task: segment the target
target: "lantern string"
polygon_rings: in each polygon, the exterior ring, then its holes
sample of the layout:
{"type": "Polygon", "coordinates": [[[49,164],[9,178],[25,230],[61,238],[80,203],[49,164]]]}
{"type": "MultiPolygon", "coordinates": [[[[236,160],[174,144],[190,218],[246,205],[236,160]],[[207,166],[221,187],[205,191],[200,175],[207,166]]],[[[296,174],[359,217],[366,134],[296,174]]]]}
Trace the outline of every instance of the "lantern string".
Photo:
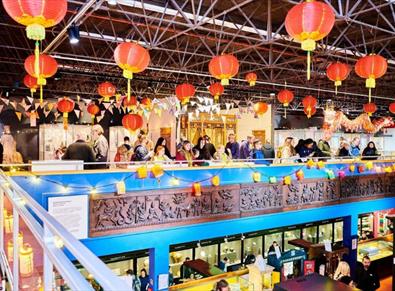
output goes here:
{"type": "Polygon", "coordinates": [[[311,74],[311,52],[309,51],[307,51],[307,79],[310,80],[311,74]]]}
{"type": "Polygon", "coordinates": [[[128,78],[127,81],[127,101],[130,102],[131,93],[130,95],[131,88],[129,87],[131,87],[130,82],[130,80],[132,79],[128,78]]]}
{"type": "Polygon", "coordinates": [[[43,86],[44,85],[40,84],[40,105],[44,104],[43,103],[43,86]]]}

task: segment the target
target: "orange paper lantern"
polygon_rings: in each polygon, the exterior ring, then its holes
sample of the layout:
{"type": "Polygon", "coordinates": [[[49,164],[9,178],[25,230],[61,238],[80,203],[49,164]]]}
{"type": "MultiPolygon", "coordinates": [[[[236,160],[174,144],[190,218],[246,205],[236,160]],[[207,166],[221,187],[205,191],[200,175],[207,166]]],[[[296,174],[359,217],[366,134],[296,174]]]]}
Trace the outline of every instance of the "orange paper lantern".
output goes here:
{"type": "Polygon", "coordinates": [[[219,99],[219,96],[223,94],[224,92],[224,88],[221,83],[217,82],[215,83],[214,83],[209,86],[209,90],[211,94],[214,98],[214,99],[217,103],[219,99]]]}
{"type": "Polygon", "coordinates": [[[364,112],[368,114],[368,116],[373,116],[371,115],[377,111],[377,105],[376,107],[375,103],[367,103],[363,105],[363,108],[364,112]]]}
{"type": "Polygon", "coordinates": [[[341,85],[343,80],[345,80],[348,76],[350,72],[350,69],[348,65],[343,63],[337,62],[333,63],[331,63],[328,67],[326,72],[327,76],[330,80],[334,82],[335,86],[335,91],[337,95],[337,87],[341,85]]]}
{"type": "Polygon", "coordinates": [[[105,81],[107,82],[100,83],[97,88],[98,94],[103,97],[105,102],[109,102],[110,101],[110,97],[114,96],[116,92],[116,87],[112,83],[105,81]]]}
{"type": "Polygon", "coordinates": [[[194,96],[195,92],[195,88],[192,84],[184,83],[183,84],[177,85],[175,92],[178,99],[182,104],[184,104],[188,103],[190,98],[194,96]]]}
{"type": "Polygon", "coordinates": [[[335,19],[335,14],[330,6],[322,2],[308,0],[308,1],[297,4],[288,11],[285,21],[285,26],[289,35],[297,41],[301,42],[301,48],[308,52],[307,79],[310,80],[310,53],[316,48],[316,41],[321,40],[330,33],[334,25],[335,19]]]}
{"type": "Polygon", "coordinates": [[[393,114],[395,114],[395,101],[393,104],[392,102],[389,106],[389,111],[393,114]]]}
{"type": "Polygon", "coordinates": [[[293,101],[294,97],[294,95],[292,91],[286,89],[279,91],[279,92],[277,96],[278,101],[283,104],[284,107],[288,107],[291,102],[293,101]]]}
{"type": "Polygon", "coordinates": [[[201,184],[199,182],[195,182],[194,184],[193,182],[192,191],[193,196],[198,197],[200,197],[202,193],[201,188],[201,184]]]}
{"type": "Polygon", "coordinates": [[[28,74],[24,76],[23,82],[24,84],[28,89],[29,87],[32,97],[34,92],[35,93],[39,85],[37,83],[37,78],[34,77],[28,74]]]}
{"type": "Polygon", "coordinates": [[[136,109],[136,108],[138,104],[137,98],[135,96],[131,96],[129,99],[126,97],[124,97],[122,101],[122,105],[130,110],[132,110],[136,109]]]}
{"type": "Polygon", "coordinates": [[[144,71],[148,67],[150,60],[150,56],[148,51],[137,43],[127,42],[123,42],[117,46],[114,52],[114,58],[117,64],[123,71],[123,77],[127,78],[128,82],[128,91],[127,98],[130,99],[130,81],[133,77],[133,73],[138,73],[144,71]]]}
{"type": "Polygon", "coordinates": [[[74,110],[74,101],[66,97],[64,97],[57,102],[57,110],[63,113],[63,121],[64,129],[67,130],[68,128],[68,114],[74,110]]]}
{"type": "Polygon", "coordinates": [[[316,107],[312,107],[310,108],[304,108],[304,112],[308,118],[312,118],[310,117],[316,114],[316,107]]]}
{"type": "Polygon", "coordinates": [[[92,124],[94,124],[94,120],[96,115],[100,112],[100,108],[93,102],[91,102],[87,107],[87,111],[91,116],[92,120],[92,124]]]}
{"type": "Polygon", "coordinates": [[[302,103],[304,107],[304,111],[306,114],[308,118],[309,118],[316,113],[316,108],[315,108],[317,104],[317,99],[314,97],[310,95],[307,96],[302,99],[302,103]]]}
{"type": "Polygon", "coordinates": [[[123,117],[122,122],[123,127],[130,131],[133,135],[135,131],[143,126],[143,119],[140,115],[136,114],[127,114],[123,117]]]}
{"type": "Polygon", "coordinates": [[[267,112],[268,108],[268,105],[264,102],[258,102],[254,104],[253,108],[256,114],[258,115],[262,115],[267,112]]]}
{"type": "Polygon", "coordinates": [[[360,58],[357,62],[355,66],[355,71],[358,76],[362,78],[366,79],[366,87],[369,88],[369,104],[371,101],[371,89],[376,87],[376,82],[375,80],[381,77],[386,73],[387,69],[387,60],[383,57],[379,55],[372,54],[367,56],[360,58]]]}
{"type": "Polygon", "coordinates": [[[246,76],[246,80],[249,84],[251,86],[255,86],[257,78],[257,77],[256,73],[252,72],[250,74],[249,72],[246,76]]]}
{"type": "Polygon", "coordinates": [[[142,99],[140,103],[141,105],[147,109],[151,109],[152,105],[152,100],[150,98],[146,97],[142,99]]]}
{"type": "Polygon", "coordinates": [[[210,61],[209,66],[209,71],[211,75],[217,79],[221,80],[221,84],[225,86],[225,85],[229,85],[229,80],[237,74],[239,69],[239,63],[236,57],[232,55],[223,54],[225,55],[216,56],[210,61]]]}

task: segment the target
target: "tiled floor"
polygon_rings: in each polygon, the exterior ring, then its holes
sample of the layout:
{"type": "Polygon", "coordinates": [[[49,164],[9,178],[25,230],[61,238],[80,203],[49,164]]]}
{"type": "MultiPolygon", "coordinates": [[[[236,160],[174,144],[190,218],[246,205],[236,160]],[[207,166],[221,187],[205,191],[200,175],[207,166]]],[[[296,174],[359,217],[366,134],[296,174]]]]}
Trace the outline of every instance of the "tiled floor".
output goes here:
{"type": "Polygon", "coordinates": [[[376,290],[379,291],[391,291],[392,289],[392,277],[389,277],[380,281],[380,288],[376,290]]]}

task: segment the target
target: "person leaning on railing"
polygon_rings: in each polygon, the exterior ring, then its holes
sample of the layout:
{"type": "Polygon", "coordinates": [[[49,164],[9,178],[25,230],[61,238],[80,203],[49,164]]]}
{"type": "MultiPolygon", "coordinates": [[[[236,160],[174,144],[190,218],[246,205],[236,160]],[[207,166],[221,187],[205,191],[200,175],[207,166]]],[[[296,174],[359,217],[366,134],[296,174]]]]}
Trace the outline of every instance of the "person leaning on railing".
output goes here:
{"type": "Polygon", "coordinates": [[[362,155],[362,160],[376,160],[380,154],[379,153],[376,147],[374,142],[372,141],[370,141],[367,145],[365,149],[363,150],[362,155]]]}

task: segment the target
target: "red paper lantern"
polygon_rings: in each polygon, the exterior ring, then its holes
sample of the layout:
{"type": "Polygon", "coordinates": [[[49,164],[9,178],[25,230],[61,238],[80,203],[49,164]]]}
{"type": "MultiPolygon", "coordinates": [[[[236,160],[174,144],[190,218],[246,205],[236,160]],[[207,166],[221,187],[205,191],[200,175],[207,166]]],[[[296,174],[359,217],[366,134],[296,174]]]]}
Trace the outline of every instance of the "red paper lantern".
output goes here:
{"type": "Polygon", "coordinates": [[[184,104],[188,103],[190,98],[194,96],[195,92],[195,87],[191,84],[184,83],[184,84],[177,85],[176,90],[175,88],[176,95],[179,100],[182,104],[184,104]]]}
{"type": "Polygon", "coordinates": [[[40,103],[44,102],[43,101],[43,95],[42,86],[46,85],[46,78],[52,77],[57,71],[58,64],[56,60],[50,56],[45,54],[40,54],[36,59],[36,55],[31,55],[26,58],[24,65],[25,69],[30,76],[37,78],[37,84],[40,85],[40,103]]]}
{"type": "Polygon", "coordinates": [[[41,40],[45,38],[45,28],[51,27],[59,23],[64,17],[67,11],[67,0],[3,0],[2,2],[5,9],[12,19],[26,27],[27,37],[34,40],[41,40]]]}
{"type": "Polygon", "coordinates": [[[224,87],[220,84],[222,83],[217,82],[215,83],[214,83],[209,86],[209,90],[211,94],[216,102],[219,100],[219,96],[223,94],[224,92],[224,87]]]}
{"type": "Polygon", "coordinates": [[[292,91],[286,89],[279,91],[279,92],[277,96],[278,101],[283,104],[284,107],[288,107],[291,102],[293,101],[294,97],[294,95],[292,91]]]}
{"type": "Polygon", "coordinates": [[[257,78],[257,75],[253,72],[251,72],[246,75],[246,80],[249,84],[251,86],[255,86],[257,78]]]}
{"type": "Polygon", "coordinates": [[[390,104],[389,107],[389,111],[393,114],[395,114],[395,102],[394,102],[390,104]]]}
{"type": "Polygon", "coordinates": [[[311,107],[310,109],[306,108],[304,108],[304,112],[308,118],[312,118],[310,117],[316,114],[316,107],[311,107]]]}
{"type": "Polygon", "coordinates": [[[123,71],[123,77],[127,78],[128,82],[128,93],[127,98],[130,99],[130,81],[133,77],[133,73],[137,73],[141,72],[145,70],[149,64],[150,60],[150,56],[148,51],[144,48],[136,43],[128,42],[123,42],[117,46],[114,52],[114,58],[117,64],[123,71]]]}
{"type": "Polygon", "coordinates": [[[256,114],[258,115],[262,115],[267,112],[268,108],[268,105],[264,102],[258,102],[254,104],[253,108],[256,114]]]}
{"type": "Polygon", "coordinates": [[[285,21],[285,26],[287,31],[290,36],[301,43],[301,48],[308,52],[307,77],[308,81],[310,78],[310,53],[316,48],[316,41],[320,40],[329,34],[333,27],[335,22],[335,14],[330,6],[322,2],[308,0],[308,1],[297,4],[288,11],[285,21]]]}
{"type": "Polygon", "coordinates": [[[217,79],[221,80],[221,84],[224,85],[229,85],[229,80],[237,74],[239,69],[239,63],[236,57],[232,55],[219,55],[221,56],[216,56],[210,61],[209,66],[209,71],[211,75],[217,79]]]}
{"type": "Polygon", "coordinates": [[[364,112],[368,114],[368,116],[370,116],[377,111],[377,105],[376,107],[375,103],[367,103],[363,105],[363,108],[364,112]]]}
{"type": "Polygon", "coordinates": [[[140,115],[136,114],[126,114],[122,119],[122,123],[123,127],[130,131],[132,134],[137,130],[143,126],[143,119],[140,115]]]}
{"type": "Polygon", "coordinates": [[[94,120],[96,115],[100,112],[100,110],[99,106],[98,106],[93,102],[91,102],[87,107],[87,111],[91,116],[92,120],[92,124],[94,124],[94,120]]]}
{"type": "Polygon", "coordinates": [[[116,92],[116,87],[112,83],[105,81],[107,82],[100,83],[97,88],[98,94],[103,97],[105,102],[109,102],[110,101],[110,97],[114,96],[116,92]]]}
{"type": "Polygon", "coordinates": [[[38,78],[33,77],[28,74],[25,76],[23,81],[25,86],[30,89],[31,94],[35,93],[37,88],[38,88],[37,79],[38,78]]]}
{"type": "Polygon", "coordinates": [[[122,105],[130,110],[130,109],[134,109],[133,110],[137,107],[138,103],[137,98],[135,96],[131,96],[129,100],[127,97],[124,97],[122,101],[122,105]]]}
{"type": "Polygon", "coordinates": [[[151,99],[147,97],[146,97],[142,99],[140,103],[141,105],[147,109],[151,109],[152,103],[151,99]]]}
{"type": "Polygon", "coordinates": [[[335,87],[336,93],[337,95],[337,87],[341,85],[343,80],[345,80],[348,76],[350,72],[350,69],[348,65],[343,63],[337,62],[333,63],[331,63],[328,67],[326,72],[328,77],[331,81],[335,82],[335,87]]]}
{"type": "Polygon", "coordinates": [[[68,128],[68,114],[74,110],[74,101],[66,97],[64,97],[57,102],[57,110],[63,113],[63,121],[64,129],[67,130],[68,128]]]}
{"type": "Polygon", "coordinates": [[[303,106],[307,109],[309,110],[310,109],[316,107],[317,103],[317,99],[314,97],[310,95],[309,95],[305,97],[304,97],[302,101],[303,106]]]}
{"type": "Polygon", "coordinates": [[[367,56],[360,58],[357,62],[355,66],[355,71],[358,76],[362,78],[366,79],[366,87],[369,88],[369,104],[371,101],[371,88],[375,88],[376,84],[375,80],[381,77],[386,73],[387,69],[387,60],[383,57],[379,55],[372,54],[367,56]]]}

